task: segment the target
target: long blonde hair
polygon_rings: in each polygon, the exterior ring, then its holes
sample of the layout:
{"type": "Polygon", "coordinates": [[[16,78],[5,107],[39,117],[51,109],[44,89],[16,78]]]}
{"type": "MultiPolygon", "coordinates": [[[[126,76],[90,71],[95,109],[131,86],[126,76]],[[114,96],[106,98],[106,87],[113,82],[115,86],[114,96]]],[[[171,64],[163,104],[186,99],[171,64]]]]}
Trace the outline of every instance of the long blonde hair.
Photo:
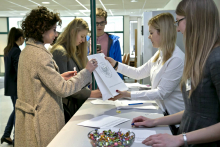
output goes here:
{"type": "Polygon", "coordinates": [[[53,46],[51,50],[51,53],[53,53],[57,47],[57,46],[62,45],[63,45],[66,51],[66,54],[68,58],[70,58],[72,57],[77,63],[80,68],[84,68],[86,66],[87,58],[87,41],[85,38],[85,42],[81,43],[80,45],[76,46],[76,41],[77,35],[80,31],[84,30],[88,30],[89,32],[89,28],[88,25],[86,21],[80,18],[75,18],[74,20],[70,22],[64,30],[59,36],[57,39],[57,41],[53,46]]]}
{"type": "MultiPolygon", "coordinates": [[[[169,13],[162,13],[160,14],[155,16],[149,20],[148,25],[153,27],[153,28],[157,30],[160,35],[161,39],[160,46],[160,48],[163,53],[163,59],[162,63],[164,64],[172,55],[175,48],[175,44],[177,36],[176,28],[174,24],[174,17],[169,13]]],[[[156,62],[159,57],[160,54],[160,50],[157,55],[155,57],[153,61],[154,62],[156,62]]]]}
{"type": "Polygon", "coordinates": [[[178,6],[176,11],[178,16],[185,13],[179,14],[180,10],[181,9],[185,11],[186,24],[185,35],[185,62],[183,74],[181,84],[182,85],[186,83],[187,79],[191,78],[191,89],[189,94],[189,98],[192,93],[196,88],[201,80],[203,75],[203,70],[210,53],[215,46],[219,43],[220,35],[219,13],[217,8],[213,0],[187,0],[180,2],[178,6]]]}

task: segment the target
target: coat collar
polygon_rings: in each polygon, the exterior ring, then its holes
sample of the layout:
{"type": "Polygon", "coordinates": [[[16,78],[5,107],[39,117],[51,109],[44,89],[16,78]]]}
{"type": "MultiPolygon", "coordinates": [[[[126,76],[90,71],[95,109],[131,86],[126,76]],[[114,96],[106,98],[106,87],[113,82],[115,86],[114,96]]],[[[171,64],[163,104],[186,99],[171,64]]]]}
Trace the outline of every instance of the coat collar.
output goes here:
{"type": "Polygon", "coordinates": [[[35,40],[33,38],[29,38],[27,42],[26,41],[26,45],[29,45],[34,46],[41,49],[46,52],[52,57],[54,56],[45,48],[43,43],[35,40]]]}

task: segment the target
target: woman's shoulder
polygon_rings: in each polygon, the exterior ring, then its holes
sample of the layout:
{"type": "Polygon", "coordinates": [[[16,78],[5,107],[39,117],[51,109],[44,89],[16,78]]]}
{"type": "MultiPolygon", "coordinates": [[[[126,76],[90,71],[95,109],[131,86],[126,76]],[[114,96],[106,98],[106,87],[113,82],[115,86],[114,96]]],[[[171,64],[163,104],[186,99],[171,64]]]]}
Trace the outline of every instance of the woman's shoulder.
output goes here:
{"type": "Polygon", "coordinates": [[[67,53],[65,48],[61,45],[57,45],[55,48],[53,47],[50,52],[54,55],[57,54],[62,55],[66,55],[67,53]]]}
{"type": "Polygon", "coordinates": [[[207,63],[210,64],[215,63],[213,64],[218,63],[220,63],[220,46],[216,47],[211,51],[209,56],[207,60],[207,63]]]}
{"type": "Polygon", "coordinates": [[[185,55],[183,51],[176,45],[175,44],[175,48],[173,54],[171,58],[179,58],[183,60],[185,59],[185,55]]]}
{"type": "Polygon", "coordinates": [[[61,45],[57,45],[54,49],[52,46],[52,50],[53,52],[56,51],[66,53],[66,49],[61,45]]]}

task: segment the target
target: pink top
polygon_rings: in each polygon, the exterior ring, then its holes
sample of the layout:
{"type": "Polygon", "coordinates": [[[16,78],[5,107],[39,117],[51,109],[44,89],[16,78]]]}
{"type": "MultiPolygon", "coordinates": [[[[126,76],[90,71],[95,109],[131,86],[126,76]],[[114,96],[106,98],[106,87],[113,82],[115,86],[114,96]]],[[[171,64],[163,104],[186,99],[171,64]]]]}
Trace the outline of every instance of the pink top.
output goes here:
{"type": "Polygon", "coordinates": [[[105,55],[106,56],[107,56],[108,48],[108,36],[105,32],[102,36],[97,37],[97,44],[100,44],[101,45],[101,49],[102,51],[105,55]]]}

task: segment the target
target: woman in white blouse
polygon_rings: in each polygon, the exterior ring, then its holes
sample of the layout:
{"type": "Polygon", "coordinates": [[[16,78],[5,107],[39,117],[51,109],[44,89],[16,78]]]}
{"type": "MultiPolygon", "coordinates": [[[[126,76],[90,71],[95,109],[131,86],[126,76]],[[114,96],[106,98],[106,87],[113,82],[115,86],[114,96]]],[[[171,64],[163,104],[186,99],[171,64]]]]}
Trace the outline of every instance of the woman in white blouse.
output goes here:
{"type": "Polygon", "coordinates": [[[151,81],[152,85],[152,89],[144,91],[131,91],[133,92],[115,90],[120,94],[110,100],[114,100],[125,97],[131,97],[133,99],[156,100],[157,104],[163,109],[168,111],[169,114],[173,114],[184,110],[184,103],[181,91],[179,86],[183,71],[184,65],[184,54],[179,47],[175,45],[176,39],[177,34],[173,16],[169,13],[162,13],[150,19],[148,23],[149,27],[149,31],[150,33],[149,37],[154,47],[159,49],[152,58],[145,64],[138,68],[131,67],[121,63],[117,62],[109,57],[105,57],[118,72],[123,74],[134,79],[142,79],[150,76],[151,81]]]}

